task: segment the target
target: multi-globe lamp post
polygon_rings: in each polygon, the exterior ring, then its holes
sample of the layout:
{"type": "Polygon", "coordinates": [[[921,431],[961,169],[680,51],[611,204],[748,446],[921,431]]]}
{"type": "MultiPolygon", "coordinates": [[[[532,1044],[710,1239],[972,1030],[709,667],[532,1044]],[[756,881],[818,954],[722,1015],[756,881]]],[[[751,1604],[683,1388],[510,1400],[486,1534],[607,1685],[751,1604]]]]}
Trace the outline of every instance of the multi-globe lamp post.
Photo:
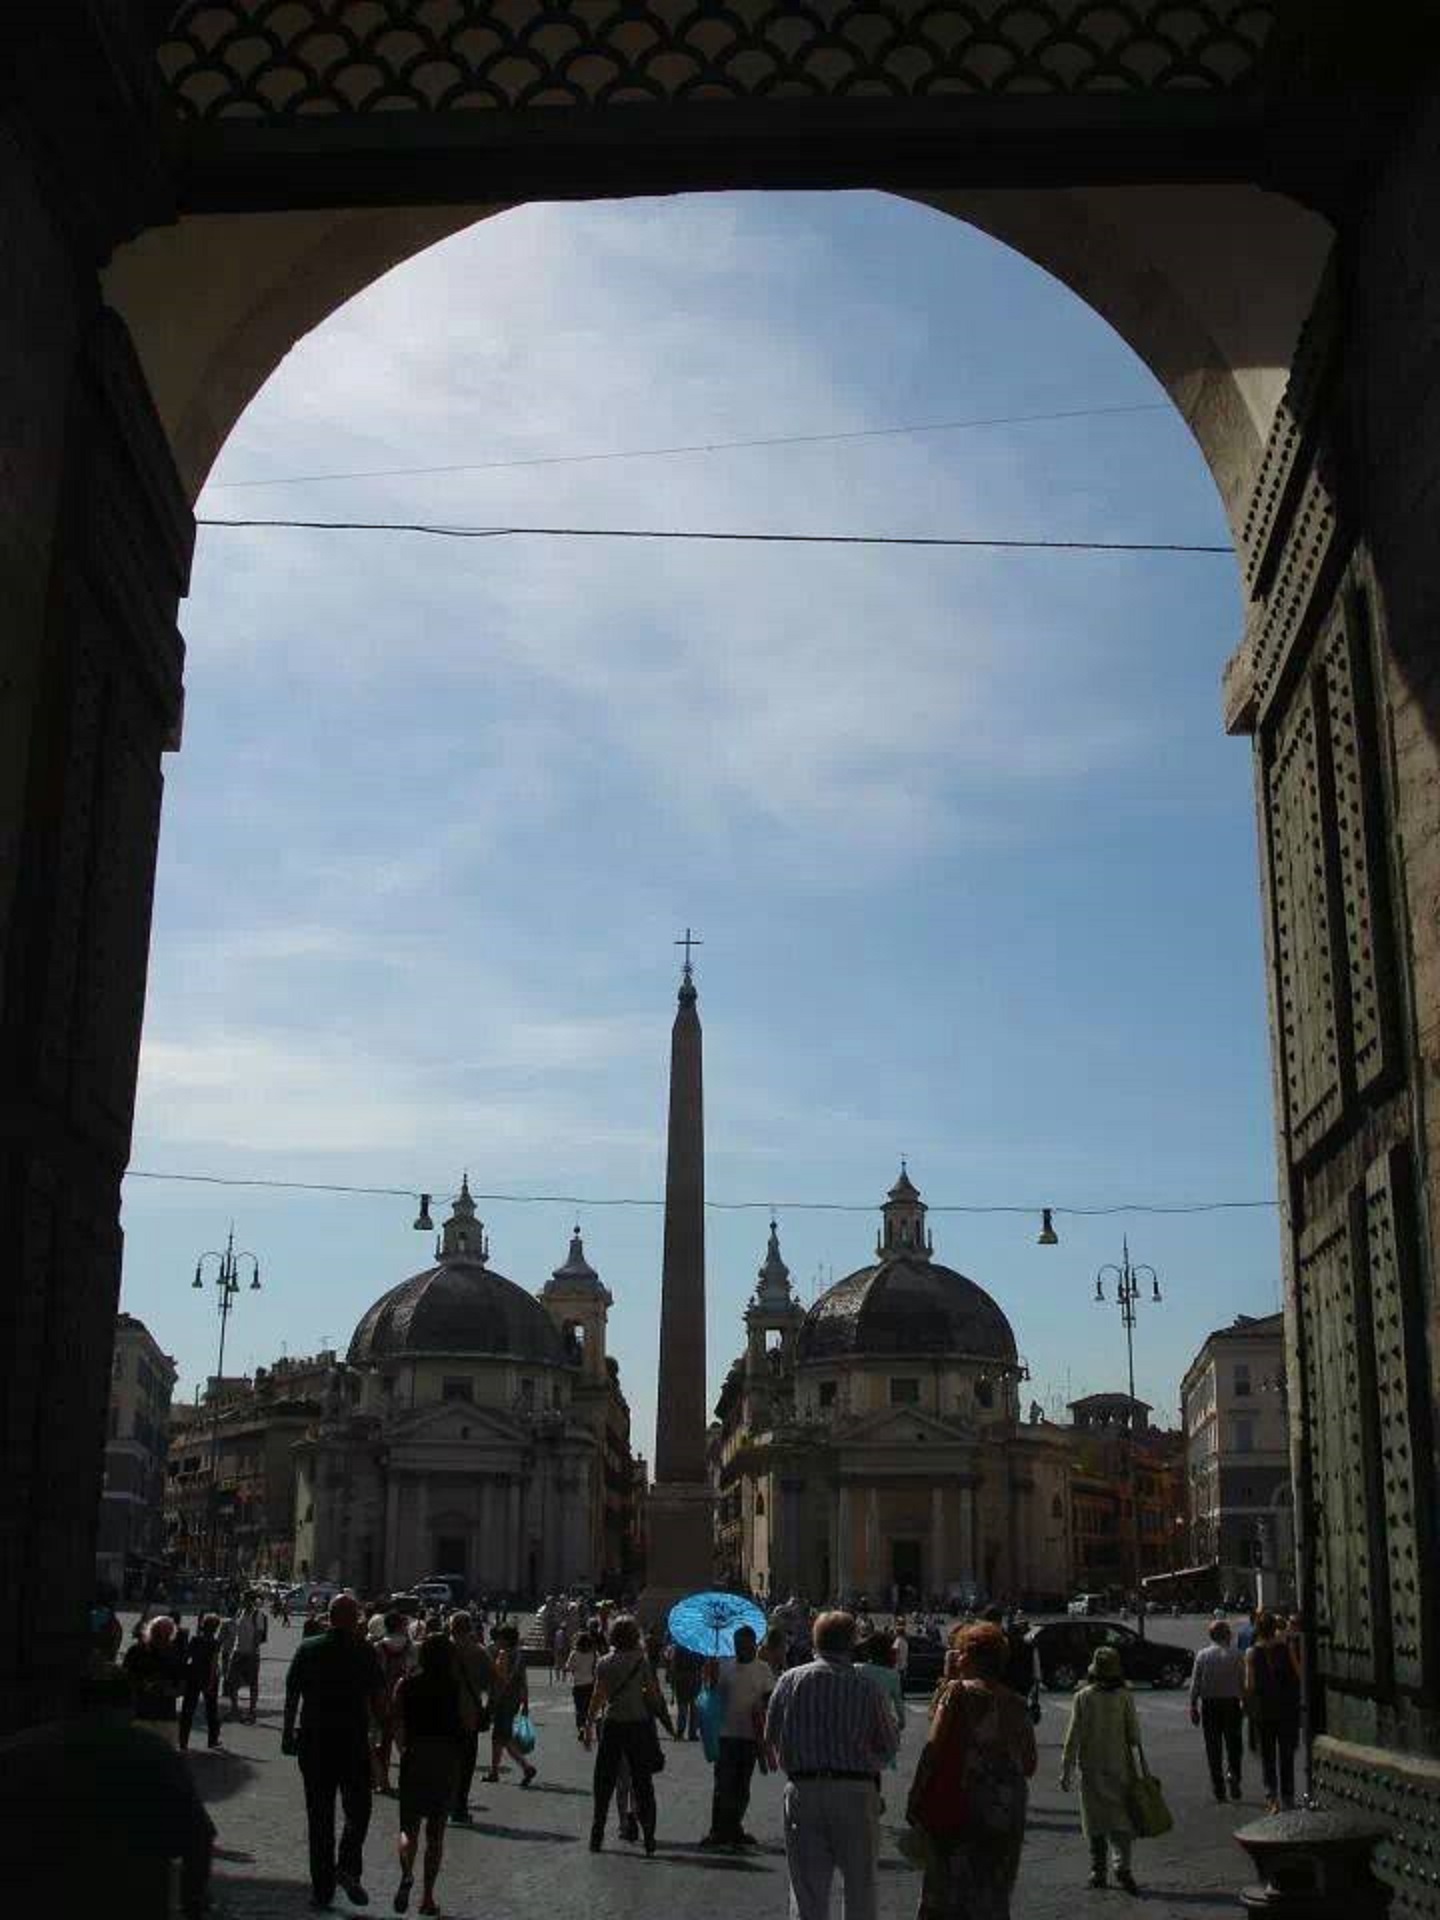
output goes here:
{"type": "Polygon", "coordinates": [[[205,1266],[210,1260],[216,1263],[214,1282],[218,1296],[219,1331],[216,1373],[213,1390],[206,1555],[207,1572],[212,1585],[217,1575],[219,1537],[219,1491],[218,1478],[221,1410],[223,1402],[224,1358],[229,1316],[240,1288],[241,1263],[249,1261],[252,1275],[249,1291],[261,1290],[260,1270],[257,1255],[247,1251],[237,1252],[234,1247],[234,1228],[232,1223],[224,1251],[209,1250],[197,1260],[192,1287],[197,1290],[205,1286],[205,1266]]]}
{"type": "Polygon", "coordinates": [[[1115,1301],[1119,1305],[1126,1338],[1129,1406],[1126,1427],[1126,1461],[1132,1525],[1133,1587],[1135,1600],[1137,1632],[1143,1639],[1145,1632],[1145,1614],[1142,1581],[1142,1530],[1135,1461],[1135,1428],[1136,1410],[1133,1342],[1137,1307],[1142,1291],[1142,1278],[1148,1277],[1151,1287],[1150,1299],[1153,1304],[1163,1303],[1156,1269],[1147,1265],[1131,1263],[1127,1236],[1123,1242],[1122,1264],[1106,1263],[1097,1271],[1094,1300],[1104,1305],[1107,1301],[1104,1283],[1107,1276],[1113,1279],[1115,1301]]]}

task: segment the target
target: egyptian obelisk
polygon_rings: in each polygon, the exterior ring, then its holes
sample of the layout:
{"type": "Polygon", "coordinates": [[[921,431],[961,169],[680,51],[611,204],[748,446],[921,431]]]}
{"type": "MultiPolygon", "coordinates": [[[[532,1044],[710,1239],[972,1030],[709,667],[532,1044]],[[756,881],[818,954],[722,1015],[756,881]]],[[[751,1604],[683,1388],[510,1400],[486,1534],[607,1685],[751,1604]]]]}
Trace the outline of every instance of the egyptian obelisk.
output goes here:
{"type": "Polygon", "coordinates": [[[654,1482],[648,1497],[647,1581],[641,1604],[647,1618],[660,1616],[677,1597],[711,1586],[714,1556],[712,1498],[707,1472],[703,1083],[701,1030],[691,954],[698,942],[687,927],[684,940],[685,958],[672,1032],[654,1482]]]}

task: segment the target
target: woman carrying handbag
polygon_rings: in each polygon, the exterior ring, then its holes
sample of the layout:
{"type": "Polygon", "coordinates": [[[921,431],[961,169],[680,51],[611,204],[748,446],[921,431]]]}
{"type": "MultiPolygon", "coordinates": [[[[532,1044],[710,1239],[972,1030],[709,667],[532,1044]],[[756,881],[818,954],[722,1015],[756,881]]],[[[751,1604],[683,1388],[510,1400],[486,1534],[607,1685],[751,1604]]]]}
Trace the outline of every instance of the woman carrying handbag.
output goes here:
{"type": "Polygon", "coordinates": [[[1169,1820],[1159,1789],[1144,1760],[1134,1699],[1126,1685],[1118,1649],[1101,1645],[1093,1655],[1087,1678],[1074,1697],[1062,1752],[1061,1789],[1069,1792],[1078,1769],[1083,1829],[1092,1859],[1088,1886],[1101,1889],[1107,1884],[1107,1848],[1117,1884],[1131,1896],[1139,1893],[1132,1869],[1133,1838],[1166,1830],[1169,1820]]]}
{"type": "Polygon", "coordinates": [[[655,1853],[657,1813],[653,1779],[665,1764],[655,1728],[657,1718],[673,1733],[671,1715],[642,1647],[639,1626],[632,1617],[616,1618],[610,1634],[611,1651],[599,1662],[594,1689],[587,1710],[584,1737],[587,1747],[592,1743],[595,1721],[603,1715],[593,1781],[594,1805],[589,1849],[600,1852],[609,1810],[623,1762],[627,1763],[647,1856],[655,1853]]]}
{"type": "Polygon", "coordinates": [[[1029,1780],[1037,1766],[1036,1744],[1026,1702],[1003,1683],[1010,1652],[1003,1630],[989,1623],[957,1630],[946,1668],[955,1676],[941,1689],[907,1804],[907,1819],[919,1834],[924,1876],[918,1920],[1008,1920],[1024,1839],[1029,1780]]]}

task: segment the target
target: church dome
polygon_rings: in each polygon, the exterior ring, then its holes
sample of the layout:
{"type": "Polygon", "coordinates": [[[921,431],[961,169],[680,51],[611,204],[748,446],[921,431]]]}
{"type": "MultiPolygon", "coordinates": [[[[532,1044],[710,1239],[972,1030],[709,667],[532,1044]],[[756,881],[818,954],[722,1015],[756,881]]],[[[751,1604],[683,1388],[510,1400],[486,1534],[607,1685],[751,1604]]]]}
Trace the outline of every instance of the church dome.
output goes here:
{"type": "Polygon", "coordinates": [[[357,1325],[347,1354],[350,1365],[365,1365],[382,1359],[425,1354],[448,1354],[513,1359],[531,1363],[564,1365],[565,1357],[561,1336],[542,1304],[520,1286],[488,1267],[488,1248],[482,1223],[477,1220],[467,1181],[443,1230],[440,1262],[395,1286],[374,1303],[357,1325]]]}
{"type": "Polygon", "coordinates": [[[883,1226],[876,1245],[877,1261],[833,1284],[808,1311],[798,1337],[797,1359],[801,1362],[904,1355],[977,1358],[1014,1366],[1019,1358],[1013,1331],[1000,1306],[974,1281],[934,1260],[925,1218],[927,1210],[902,1161],[901,1173],[882,1208],[883,1226]]]}
{"type": "Polygon", "coordinates": [[[1001,1308],[980,1286],[962,1274],[931,1259],[901,1255],[858,1270],[832,1285],[808,1312],[798,1337],[797,1359],[802,1361],[924,1354],[938,1358],[967,1356],[1013,1365],[1018,1361],[1014,1334],[1001,1308]]]}

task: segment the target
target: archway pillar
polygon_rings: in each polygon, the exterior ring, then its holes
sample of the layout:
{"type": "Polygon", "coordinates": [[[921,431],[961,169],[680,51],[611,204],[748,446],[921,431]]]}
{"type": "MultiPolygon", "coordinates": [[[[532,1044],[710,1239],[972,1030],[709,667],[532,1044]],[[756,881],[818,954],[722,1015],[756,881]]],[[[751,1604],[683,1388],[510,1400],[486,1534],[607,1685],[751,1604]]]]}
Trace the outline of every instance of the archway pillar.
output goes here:
{"type": "Polygon", "coordinates": [[[113,243],[162,210],[153,156],[138,38],[132,46],[119,8],[103,48],[88,9],[58,4],[5,29],[11,85],[0,121],[0,366],[0,468],[6,502],[0,531],[0,1107],[0,1217],[6,1234],[0,1327],[6,1382],[0,1398],[0,1564],[11,1628],[0,1651],[0,1725],[53,1714],[82,1669],[121,1257],[120,1182],[129,1155],[159,817],[161,752],[179,735],[182,651],[175,615],[188,575],[193,524],[123,323],[100,307],[96,268],[113,243]]]}
{"type": "Polygon", "coordinates": [[[1436,1452],[1437,1312],[1432,1253],[1440,1190],[1440,590],[1434,504],[1440,491],[1440,288],[1433,265],[1440,252],[1440,105],[1428,98],[1377,164],[1349,212],[1331,271],[1307,327],[1252,496],[1241,555],[1250,602],[1245,645],[1226,676],[1227,720],[1254,737],[1285,1262],[1288,1395],[1315,1781],[1324,1796],[1397,1821],[1381,1867],[1410,1885],[1427,1865],[1407,1836],[1440,1821],[1440,1782],[1431,1759],[1440,1641],[1436,1452]]]}

